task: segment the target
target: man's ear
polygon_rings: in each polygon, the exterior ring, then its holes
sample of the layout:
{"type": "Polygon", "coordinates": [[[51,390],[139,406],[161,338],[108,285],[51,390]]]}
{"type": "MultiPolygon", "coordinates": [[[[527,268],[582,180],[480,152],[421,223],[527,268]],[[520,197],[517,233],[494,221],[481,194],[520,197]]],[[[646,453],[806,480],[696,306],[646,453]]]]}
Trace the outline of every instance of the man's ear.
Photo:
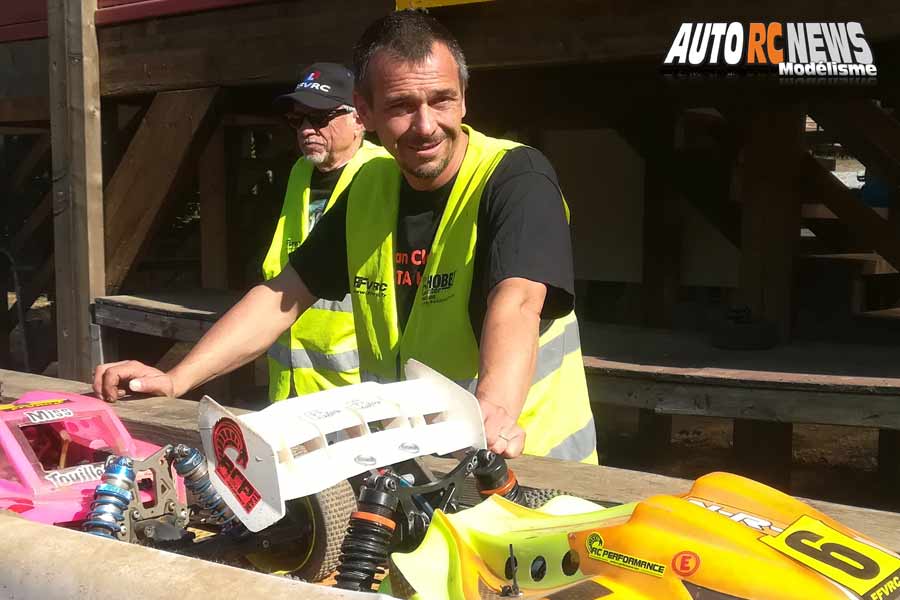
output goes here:
{"type": "Polygon", "coordinates": [[[354,104],[357,110],[358,117],[367,131],[375,131],[372,109],[366,100],[361,94],[354,90],[353,95],[354,104]]]}

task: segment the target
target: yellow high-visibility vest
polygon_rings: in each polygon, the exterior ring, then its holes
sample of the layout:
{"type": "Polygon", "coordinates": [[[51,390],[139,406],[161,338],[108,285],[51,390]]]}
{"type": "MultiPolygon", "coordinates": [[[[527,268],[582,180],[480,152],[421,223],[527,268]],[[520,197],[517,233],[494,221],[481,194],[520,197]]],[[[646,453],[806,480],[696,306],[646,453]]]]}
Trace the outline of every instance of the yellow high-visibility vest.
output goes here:
{"type": "MultiPolygon", "coordinates": [[[[348,272],[359,351],[361,380],[396,381],[401,377],[401,367],[410,357],[420,361],[474,392],[477,381],[479,364],[478,341],[469,317],[469,300],[472,283],[477,233],[478,209],[484,187],[507,150],[518,145],[514,142],[489,138],[464,125],[469,137],[466,154],[441,218],[404,332],[399,331],[393,261],[401,179],[402,175],[393,158],[376,158],[362,168],[350,189],[347,219],[348,272]]],[[[525,453],[597,464],[595,425],[589,403],[576,318],[573,312],[556,320],[541,334],[534,378],[518,422],[526,432],[525,453]]]]}
{"type": "MultiPolygon", "coordinates": [[[[267,352],[269,375],[269,396],[271,401],[283,400],[291,395],[291,378],[297,395],[311,393],[338,386],[359,382],[359,366],[351,303],[348,296],[340,301],[319,300],[298,319],[289,330],[284,332],[267,352]]],[[[309,210],[310,182],[314,166],[307,160],[301,157],[292,168],[282,209],[270,247],[262,266],[263,274],[266,280],[276,277],[288,263],[288,255],[307,238],[309,231],[309,210]]],[[[388,155],[381,147],[364,142],[351,161],[347,163],[325,207],[327,213],[364,163],[375,157],[388,155]]]]}

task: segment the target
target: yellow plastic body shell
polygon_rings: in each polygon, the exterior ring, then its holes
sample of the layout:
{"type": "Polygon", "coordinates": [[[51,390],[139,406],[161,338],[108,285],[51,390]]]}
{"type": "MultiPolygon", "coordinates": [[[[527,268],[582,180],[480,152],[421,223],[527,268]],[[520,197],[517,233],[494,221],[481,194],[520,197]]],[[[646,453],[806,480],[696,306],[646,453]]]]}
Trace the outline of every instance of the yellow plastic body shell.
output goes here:
{"type": "MultiPolygon", "coordinates": [[[[804,564],[760,539],[774,539],[804,515],[819,522],[837,538],[845,536],[861,542],[871,553],[882,555],[883,565],[900,565],[900,559],[871,540],[788,495],[751,480],[727,473],[713,473],[697,480],[689,493],[682,496],[658,495],[638,503],[606,509],[582,500],[557,498],[538,511],[530,510],[495,496],[473,508],[449,516],[437,511],[423,543],[412,553],[392,555],[390,574],[381,590],[401,598],[452,600],[498,597],[503,586],[511,583],[505,574],[511,543],[518,563],[517,581],[525,598],[566,598],[571,591],[573,598],[694,600],[689,588],[695,586],[734,598],[784,600],[860,598],[817,569],[804,564]],[[539,580],[532,577],[532,566],[539,556],[547,566],[536,570],[539,580]]],[[[887,571],[866,584],[875,588],[887,571]]]]}

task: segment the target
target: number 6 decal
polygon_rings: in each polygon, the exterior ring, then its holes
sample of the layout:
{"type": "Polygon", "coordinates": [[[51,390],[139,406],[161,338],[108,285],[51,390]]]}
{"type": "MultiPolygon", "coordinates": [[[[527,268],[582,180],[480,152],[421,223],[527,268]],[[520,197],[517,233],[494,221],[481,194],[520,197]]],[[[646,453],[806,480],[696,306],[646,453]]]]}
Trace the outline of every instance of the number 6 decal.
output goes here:
{"type": "Polygon", "coordinates": [[[879,575],[881,570],[877,562],[849,547],[833,542],[827,542],[818,547],[814,545],[824,537],[810,531],[796,531],[788,535],[785,541],[786,545],[818,561],[842,571],[853,578],[868,580],[873,579],[879,575]]]}
{"type": "Polygon", "coordinates": [[[900,574],[900,558],[890,553],[848,536],[809,516],[802,516],[776,537],[763,536],[760,541],[854,592],[862,598],[868,597],[888,580],[892,580],[900,574]]]}

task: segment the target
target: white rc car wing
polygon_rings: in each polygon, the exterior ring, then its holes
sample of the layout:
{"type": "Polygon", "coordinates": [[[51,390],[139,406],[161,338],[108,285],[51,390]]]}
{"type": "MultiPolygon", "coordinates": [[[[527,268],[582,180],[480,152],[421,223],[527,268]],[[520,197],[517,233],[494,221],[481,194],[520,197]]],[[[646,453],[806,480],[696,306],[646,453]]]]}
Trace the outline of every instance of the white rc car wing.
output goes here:
{"type": "Polygon", "coordinates": [[[200,403],[199,428],[212,482],[225,501],[249,530],[256,532],[279,521],[286,514],[285,501],[319,492],[343,480],[371,469],[430,454],[444,454],[469,447],[486,448],[481,412],[475,397],[457,384],[417,361],[410,360],[404,369],[408,380],[389,384],[365,383],[342,387],[277,402],[261,411],[237,416],[207,396],[200,403]]]}

